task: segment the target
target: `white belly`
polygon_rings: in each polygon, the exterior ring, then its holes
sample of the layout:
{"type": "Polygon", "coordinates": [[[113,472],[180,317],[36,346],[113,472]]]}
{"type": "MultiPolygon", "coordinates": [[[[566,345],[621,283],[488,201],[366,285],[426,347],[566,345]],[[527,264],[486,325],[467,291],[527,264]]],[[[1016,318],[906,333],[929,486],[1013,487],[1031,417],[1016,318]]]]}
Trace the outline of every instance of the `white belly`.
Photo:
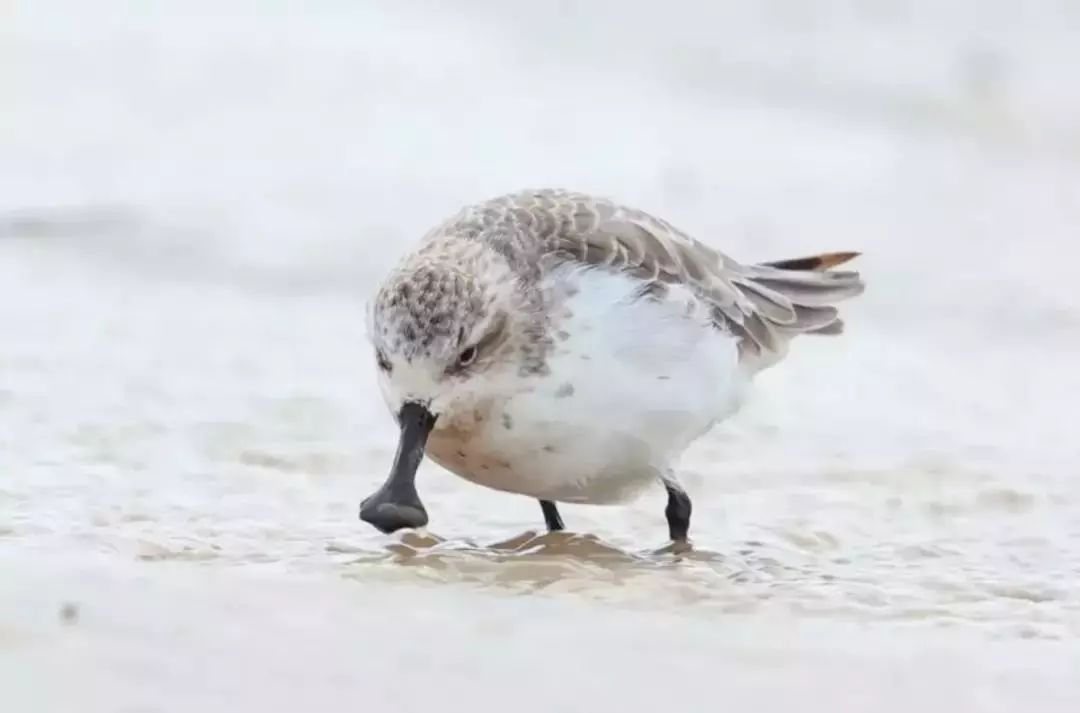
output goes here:
{"type": "Polygon", "coordinates": [[[746,380],[739,369],[736,341],[710,325],[702,313],[687,315],[694,303],[691,295],[674,296],[661,302],[629,298],[640,284],[624,275],[567,270],[549,278],[560,287],[573,287],[551,329],[556,336],[547,376],[529,378],[529,387],[491,406],[467,443],[451,449],[440,445],[438,431],[433,434],[434,458],[456,474],[487,487],[558,501],[602,504],[620,502],[632,497],[662,474],[691,442],[736,408],[746,380]]]}

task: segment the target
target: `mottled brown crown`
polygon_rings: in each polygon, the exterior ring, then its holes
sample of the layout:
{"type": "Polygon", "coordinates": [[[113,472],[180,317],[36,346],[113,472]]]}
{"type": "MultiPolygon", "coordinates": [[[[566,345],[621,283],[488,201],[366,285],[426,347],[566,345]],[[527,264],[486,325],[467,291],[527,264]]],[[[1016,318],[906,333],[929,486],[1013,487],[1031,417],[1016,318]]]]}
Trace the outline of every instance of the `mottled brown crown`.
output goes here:
{"type": "Polygon", "coordinates": [[[418,355],[449,351],[460,347],[472,323],[483,318],[487,302],[482,285],[471,275],[446,261],[427,261],[415,266],[409,266],[396,270],[381,287],[376,297],[373,318],[373,337],[381,348],[410,360],[418,355]]]}

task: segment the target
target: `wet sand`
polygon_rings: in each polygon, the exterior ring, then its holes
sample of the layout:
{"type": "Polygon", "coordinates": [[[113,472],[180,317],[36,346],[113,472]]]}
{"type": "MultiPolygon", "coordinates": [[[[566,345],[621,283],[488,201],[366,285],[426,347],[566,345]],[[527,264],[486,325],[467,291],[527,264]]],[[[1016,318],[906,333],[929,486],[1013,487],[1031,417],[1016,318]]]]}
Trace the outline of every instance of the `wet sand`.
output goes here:
{"type": "Polygon", "coordinates": [[[20,567],[20,578],[0,583],[4,612],[17,605],[21,616],[0,628],[0,680],[9,699],[38,712],[223,709],[279,711],[388,706],[400,711],[513,709],[518,711],[657,710],[675,705],[690,710],[738,709],[743,710],[1068,710],[1078,701],[1068,682],[1075,677],[1075,649],[1066,643],[1024,640],[988,641],[961,632],[934,637],[893,629],[885,646],[879,633],[848,623],[779,615],[762,618],[690,607],[614,608],[567,596],[519,598],[442,586],[378,585],[282,573],[271,568],[244,571],[159,564],[151,574],[139,566],[83,561],[57,569],[56,562],[20,567]],[[61,616],[62,599],[42,593],[61,591],[74,598],[75,618],[61,616]]]}

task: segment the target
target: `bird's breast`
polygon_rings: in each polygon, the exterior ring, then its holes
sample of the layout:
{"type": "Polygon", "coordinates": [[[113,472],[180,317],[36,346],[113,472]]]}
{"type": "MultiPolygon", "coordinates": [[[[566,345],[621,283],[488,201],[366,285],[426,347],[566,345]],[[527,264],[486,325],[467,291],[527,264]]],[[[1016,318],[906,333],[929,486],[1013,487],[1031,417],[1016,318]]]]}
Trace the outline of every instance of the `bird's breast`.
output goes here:
{"type": "Polygon", "coordinates": [[[436,426],[429,437],[427,453],[436,463],[459,476],[476,483],[501,490],[520,492],[527,486],[521,476],[520,454],[515,452],[514,448],[500,439],[497,431],[502,415],[501,409],[495,408],[489,403],[457,414],[436,426]]]}
{"type": "Polygon", "coordinates": [[[429,439],[428,454],[438,464],[466,480],[498,490],[558,501],[603,503],[624,501],[657,476],[646,446],[638,436],[613,432],[599,419],[591,429],[579,420],[567,417],[566,408],[552,408],[559,403],[547,400],[515,399],[460,414],[433,431],[429,439]]]}

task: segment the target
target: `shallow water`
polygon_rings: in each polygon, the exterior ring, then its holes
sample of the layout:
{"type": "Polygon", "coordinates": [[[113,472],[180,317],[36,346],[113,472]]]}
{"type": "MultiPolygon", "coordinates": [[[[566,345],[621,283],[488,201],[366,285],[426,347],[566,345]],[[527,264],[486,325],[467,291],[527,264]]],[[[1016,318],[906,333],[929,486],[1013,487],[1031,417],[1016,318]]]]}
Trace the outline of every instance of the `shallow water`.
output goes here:
{"type": "Polygon", "coordinates": [[[4,45],[26,60],[12,77],[17,109],[5,115],[0,181],[0,686],[27,710],[320,709],[357,705],[484,710],[712,708],[870,710],[1075,710],[1080,698],[1080,446],[1071,412],[1080,386],[1080,293],[1074,279],[1080,218],[1080,98],[1060,73],[1079,58],[1064,6],[1033,4],[1023,24],[914,2],[890,19],[839,7],[795,20],[715,9],[716,37],[703,38],[685,18],[702,8],[675,2],[659,26],[632,11],[621,36],[583,33],[605,9],[583,10],[553,59],[522,17],[476,1],[452,16],[420,3],[309,10],[163,16],[42,4],[19,16],[4,45]],[[661,489],[624,508],[563,507],[570,533],[546,535],[534,501],[475,488],[426,463],[418,483],[432,519],[429,533],[384,537],[356,520],[357,504],[383,480],[395,446],[393,424],[378,399],[364,328],[365,300],[384,269],[429,226],[467,200],[542,183],[598,191],[644,207],[742,259],[776,259],[824,249],[860,249],[869,292],[848,308],[845,337],[800,341],[785,364],[763,375],[747,408],[692,448],[680,469],[695,504],[690,551],[667,548],[661,489]],[[988,90],[969,87],[972,29],[1004,69],[988,90]],[[642,41],[657,32],[681,32],[683,52],[670,56],[642,41]],[[788,53],[788,63],[761,54],[749,37],[788,53]],[[619,54],[625,36],[652,60],[619,54]],[[477,72],[498,90],[468,88],[477,72]],[[553,123],[552,106],[575,121],[553,123]]]}

